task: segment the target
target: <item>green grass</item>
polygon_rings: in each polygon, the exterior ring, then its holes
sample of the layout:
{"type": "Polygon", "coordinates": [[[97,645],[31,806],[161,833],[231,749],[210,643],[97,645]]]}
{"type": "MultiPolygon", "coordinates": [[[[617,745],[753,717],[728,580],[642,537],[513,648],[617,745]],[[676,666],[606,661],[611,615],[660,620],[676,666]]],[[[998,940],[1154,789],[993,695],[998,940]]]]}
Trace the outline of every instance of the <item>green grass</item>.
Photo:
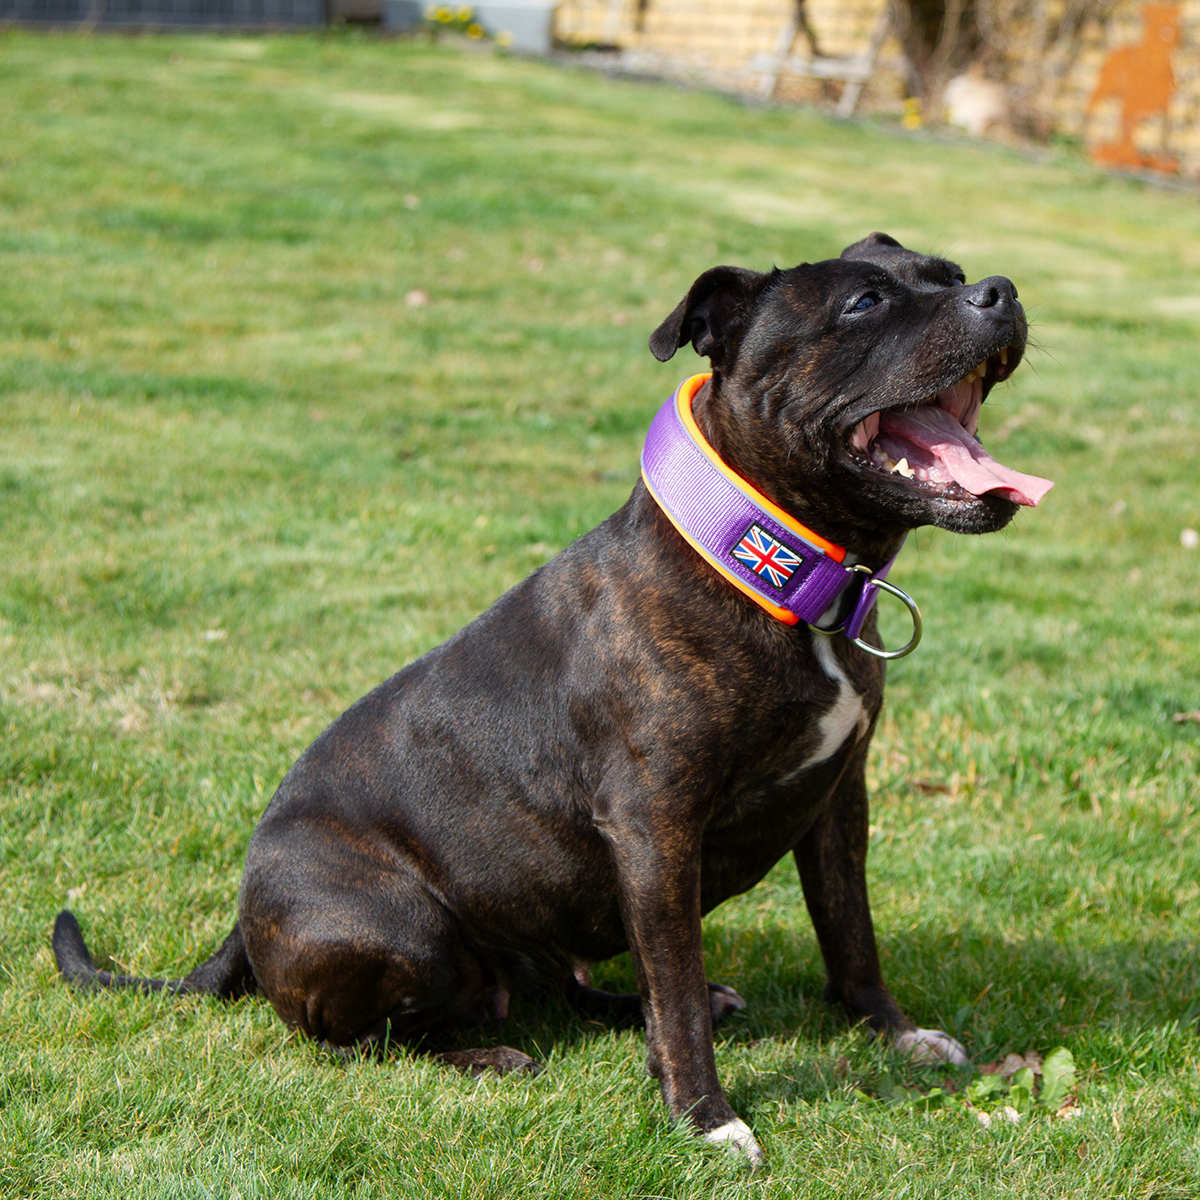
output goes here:
{"type": "MultiPolygon", "coordinates": [[[[416,44],[349,39],[83,38],[0,34],[0,864],[4,949],[0,994],[0,1193],[7,1197],[1129,1197],[1177,1200],[1200,1195],[1199,727],[1171,717],[1200,706],[1200,553],[1180,546],[1180,530],[1199,527],[1200,211],[1194,198],[1101,177],[1068,156],[1031,160],[1002,149],[908,138],[805,113],[750,110],[720,98],[416,44]],[[923,1023],[957,1030],[977,1058],[1067,1044],[1080,1065],[1082,1117],[982,1129],[964,1110],[927,1114],[854,1100],[886,1076],[922,1081],[821,1003],[822,971],[794,872],[786,865],[706,922],[710,975],[738,985],[751,1007],[719,1032],[717,1058],[733,1102],[761,1136],[772,1165],[754,1177],[672,1128],[642,1067],[641,1035],[580,1022],[553,1001],[520,1003],[507,1027],[485,1031],[544,1059],[541,1078],[470,1081],[420,1059],[345,1065],[289,1035],[264,1003],[70,994],[56,979],[48,931],[69,895],[96,952],[140,973],[183,973],[212,950],[233,922],[241,861],[252,826],[285,769],[326,722],[376,682],[447,635],[627,496],[649,415],[696,360],[655,364],[644,341],[698,273],[721,260],[762,267],[828,256],[875,227],[1019,283],[1040,349],[986,408],[983,433],[1007,462],[1058,481],[1044,508],[989,539],[920,531],[896,574],[924,605],[927,633],[920,653],[895,667],[874,756],[872,891],[886,972],[901,1003],[923,1023]]],[[[629,963],[618,959],[600,977],[627,984],[629,963]]]]}

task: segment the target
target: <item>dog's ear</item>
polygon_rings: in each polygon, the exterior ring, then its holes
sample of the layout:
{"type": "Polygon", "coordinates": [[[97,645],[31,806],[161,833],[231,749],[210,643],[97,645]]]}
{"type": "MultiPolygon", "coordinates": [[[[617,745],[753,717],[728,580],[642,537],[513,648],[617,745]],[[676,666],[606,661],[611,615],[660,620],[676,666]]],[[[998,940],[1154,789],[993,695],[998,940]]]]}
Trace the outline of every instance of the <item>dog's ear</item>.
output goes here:
{"type": "Polygon", "coordinates": [[[651,336],[648,344],[655,357],[662,363],[672,358],[677,349],[690,342],[697,353],[709,357],[717,366],[730,360],[753,304],[769,276],[752,270],[729,266],[717,266],[703,273],[693,284],[687,295],[651,336]]]}
{"type": "Polygon", "coordinates": [[[855,259],[869,256],[872,252],[882,247],[898,249],[903,249],[902,244],[886,233],[876,231],[843,250],[840,256],[843,259],[855,259]]]}

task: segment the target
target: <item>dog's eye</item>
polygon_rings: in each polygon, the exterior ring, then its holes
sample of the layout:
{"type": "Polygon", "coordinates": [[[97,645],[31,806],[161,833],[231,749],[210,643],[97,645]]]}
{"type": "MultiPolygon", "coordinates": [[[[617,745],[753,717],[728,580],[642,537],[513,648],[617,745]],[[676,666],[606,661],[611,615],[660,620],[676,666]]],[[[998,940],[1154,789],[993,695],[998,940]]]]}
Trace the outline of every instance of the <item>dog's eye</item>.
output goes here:
{"type": "Polygon", "coordinates": [[[957,285],[962,286],[966,284],[965,274],[961,272],[954,274],[954,280],[957,285]]]}
{"type": "Polygon", "coordinates": [[[849,305],[846,311],[851,312],[861,312],[865,311],[879,303],[879,297],[873,293],[868,293],[863,295],[849,305]]]}

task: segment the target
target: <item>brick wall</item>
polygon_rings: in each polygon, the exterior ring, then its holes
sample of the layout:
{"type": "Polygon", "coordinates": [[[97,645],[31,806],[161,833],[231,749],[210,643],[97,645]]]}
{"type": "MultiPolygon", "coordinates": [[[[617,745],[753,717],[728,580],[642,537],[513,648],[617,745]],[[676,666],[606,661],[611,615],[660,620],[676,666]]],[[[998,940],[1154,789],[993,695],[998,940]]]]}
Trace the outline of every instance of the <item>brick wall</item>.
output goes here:
{"type": "MultiPolygon", "coordinates": [[[[1098,161],[1120,166],[1172,170],[1200,179],[1200,0],[1152,5],[1159,23],[1148,28],[1143,0],[1121,0],[1105,27],[1089,25],[1077,58],[1070,64],[1023,62],[1018,49],[1010,66],[1010,80],[1032,98],[1033,110],[1056,130],[1083,138],[1098,161]],[[1120,93],[1101,85],[1091,114],[1088,107],[1100,85],[1131,73],[1142,72],[1141,99],[1130,110],[1137,119],[1127,145],[1122,142],[1122,110],[1128,107],[1120,93]],[[1174,22],[1176,42],[1166,48],[1175,86],[1165,112],[1153,111],[1159,86],[1153,81],[1162,64],[1163,18],[1174,22]],[[1050,66],[1066,67],[1056,79],[1050,66]]],[[[771,55],[792,11],[792,0],[648,0],[639,18],[637,0],[563,0],[558,11],[558,36],[577,42],[616,42],[635,64],[741,92],[760,92],[764,76],[751,65],[756,56],[771,55]]],[[[885,0],[808,0],[808,16],[826,55],[852,55],[864,51],[885,0]]],[[[881,52],[877,74],[864,92],[865,108],[897,108],[905,95],[903,61],[898,44],[889,38],[881,52]]],[[[841,85],[784,77],[779,98],[819,103],[833,101],[841,85]]],[[[807,52],[802,37],[796,51],[807,52]]]]}
{"type": "MultiPolygon", "coordinates": [[[[1121,2],[1105,28],[1090,28],[1075,66],[1068,74],[1048,111],[1057,130],[1082,137],[1101,162],[1104,147],[1120,140],[1123,103],[1116,95],[1102,93],[1090,115],[1088,106],[1103,79],[1106,65],[1129,66],[1129,50],[1142,57],[1142,73],[1160,74],[1155,56],[1145,57],[1147,31],[1152,38],[1162,27],[1146,30],[1146,9],[1174,9],[1179,42],[1167,56],[1175,85],[1164,115],[1150,115],[1136,122],[1132,140],[1138,151],[1148,159],[1177,159],[1173,165],[1161,164],[1191,177],[1200,178],[1200,0],[1181,0],[1175,4],[1149,5],[1139,2],[1121,2]],[[1125,51],[1126,63],[1113,60],[1125,51]]],[[[1138,166],[1134,161],[1119,165],[1138,166]]],[[[1155,166],[1153,161],[1139,165],[1155,166]]]]}
{"type": "MultiPolygon", "coordinates": [[[[741,91],[757,91],[762,75],[751,66],[753,58],[772,53],[794,10],[793,0],[648,0],[639,20],[637,0],[562,0],[557,15],[557,34],[564,39],[580,43],[613,42],[648,64],[656,62],[697,79],[741,91]]],[[[809,17],[826,55],[850,55],[861,52],[868,42],[881,8],[881,0],[808,0],[809,17]]],[[[898,46],[886,47],[882,65],[886,73],[899,71],[898,46]]],[[[797,53],[808,52],[802,37],[797,44],[797,53]]],[[[883,89],[888,96],[896,90],[891,81],[883,89]]],[[[798,80],[791,85],[806,90],[798,80]]]]}

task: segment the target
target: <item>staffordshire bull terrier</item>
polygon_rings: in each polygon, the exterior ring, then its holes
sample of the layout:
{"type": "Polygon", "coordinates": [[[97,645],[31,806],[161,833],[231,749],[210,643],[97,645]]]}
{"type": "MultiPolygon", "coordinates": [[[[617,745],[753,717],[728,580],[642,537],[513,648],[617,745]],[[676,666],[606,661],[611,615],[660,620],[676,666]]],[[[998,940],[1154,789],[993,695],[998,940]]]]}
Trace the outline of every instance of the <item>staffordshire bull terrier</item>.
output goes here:
{"type": "MultiPolygon", "coordinates": [[[[703,914],[755,885],[785,853],[793,853],[827,972],[826,997],[915,1057],[966,1063],[966,1051],[943,1032],[918,1028],[894,1001],[881,974],[867,893],[868,800],[864,767],[885,684],[871,599],[909,529],[930,524],[969,534],[999,530],[1051,485],[995,463],[975,437],[981,403],[1021,362],[1027,325],[1015,286],[999,275],[969,285],[955,263],[913,252],[877,232],[834,259],[766,273],[722,265],[704,272],[649,340],[661,362],[689,343],[713,368],[685,384],[654,420],[639,481],[624,507],[511,590],[476,620],[354,704],[307,749],[281,783],[250,840],[235,928],[215,955],[181,981],[144,980],[96,970],[72,914],[60,913],[53,936],[58,966],[71,984],[240,995],[261,992],[288,1025],[338,1048],[423,1041],[438,1027],[506,1014],[510,993],[560,987],[582,1010],[642,1013],[649,1061],[670,1112],[708,1141],[735,1145],[753,1163],[763,1158],[753,1134],[728,1103],[715,1069],[712,1021],[743,1003],[735,991],[706,981],[700,933],[703,914]],[[622,998],[591,988],[586,965],[631,950],[640,993],[622,998]]],[[[532,1060],[504,1046],[441,1055],[461,1069],[532,1067],[532,1060]]]]}

